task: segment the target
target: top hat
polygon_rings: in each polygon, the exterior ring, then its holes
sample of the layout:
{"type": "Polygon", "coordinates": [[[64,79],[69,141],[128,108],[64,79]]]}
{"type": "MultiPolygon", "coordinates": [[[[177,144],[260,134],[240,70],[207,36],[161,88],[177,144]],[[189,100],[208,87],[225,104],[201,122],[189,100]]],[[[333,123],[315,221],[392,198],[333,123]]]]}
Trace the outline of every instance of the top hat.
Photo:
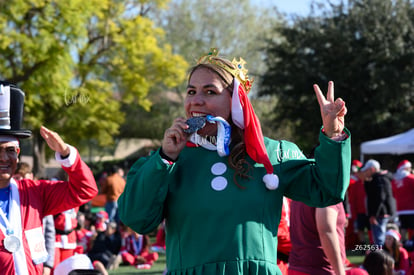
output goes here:
{"type": "Polygon", "coordinates": [[[26,129],[21,129],[23,117],[24,99],[25,95],[23,91],[14,85],[4,81],[0,81],[0,136],[13,136],[20,139],[23,138],[27,138],[31,136],[32,132],[26,129]]]}

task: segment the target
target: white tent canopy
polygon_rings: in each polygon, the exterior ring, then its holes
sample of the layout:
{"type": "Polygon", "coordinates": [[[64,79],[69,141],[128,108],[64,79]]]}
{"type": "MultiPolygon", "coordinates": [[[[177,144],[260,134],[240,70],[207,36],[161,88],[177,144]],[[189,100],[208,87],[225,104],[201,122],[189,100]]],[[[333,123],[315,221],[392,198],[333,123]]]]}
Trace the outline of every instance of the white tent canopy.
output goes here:
{"type": "Polygon", "coordinates": [[[413,129],[396,135],[384,138],[363,142],[360,146],[361,158],[363,161],[363,154],[390,154],[397,155],[414,153],[414,127],[413,129]]]}

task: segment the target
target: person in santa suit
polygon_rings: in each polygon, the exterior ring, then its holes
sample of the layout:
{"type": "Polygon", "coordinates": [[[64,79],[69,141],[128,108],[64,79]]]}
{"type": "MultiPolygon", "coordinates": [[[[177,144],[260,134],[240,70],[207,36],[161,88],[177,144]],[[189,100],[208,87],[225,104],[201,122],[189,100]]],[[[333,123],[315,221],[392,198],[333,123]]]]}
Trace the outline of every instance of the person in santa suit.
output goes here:
{"type": "Polygon", "coordinates": [[[288,273],[289,256],[292,248],[292,245],[290,235],[290,205],[291,201],[289,198],[283,197],[283,204],[281,212],[281,217],[278,229],[277,240],[278,240],[277,253],[277,264],[280,270],[283,275],[287,275],[288,273]]]}
{"type": "Polygon", "coordinates": [[[393,194],[395,198],[396,202],[398,218],[400,222],[401,240],[404,243],[408,239],[412,239],[414,236],[414,176],[411,171],[412,171],[412,164],[409,160],[404,160],[399,163],[396,171],[393,176],[392,185],[393,194]]]}
{"type": "Polygon", "coordinates": [[[120,220],[139,234],[150,234],[165,218],[166,224],[166,254],[168,274],[282,274],[276,263],[277,255],[277,236],[284,196],[293,200],[298,200],[314,206],[322,207],[342,202],[348,185],[351,160],[350,133],[344,126],[345,102],[339,98],[335,100],[333,82],[329,81],[327,98],[317,85],[313,86],[319,104],[324,128],[319,131],[320,144],[315,151],[315,159],[308,159],[294,143],[284,140],[274,140],[263,136],[260,125],[247,94],[252,86],[243,59],[231,61],[218,55],[218,49],[212,49],[209,53],[202,56],[190,71],[184,104],[186,117],[177,117],[165,132],[161,148],[136,161],[129,171],[126,186],[118,201],[120,220]]]}
{"type": "MultiPolygon", "coordinates": [[[[76,229],[78,225],[77,215],[79,211],[79,207],[75,207],[64,211],[53,216],[55,228],[55,253],[54,268],[61,262],[70,257],[74,255],[77,247],[77,240],[76,229]]],[[[57,180],[62,180],[67,181],[68,179],[66,172],[62,169],[59,169],[55,176],[51,178],[52,181],[57,180]]]]}
{"type": "Polygon", "coordinates": [[[351,250],[355,249],[355,245],[366,244],[373,243],[373,238],[371,232],[369,220],[367,213],[366,205],[367,201],[365,189],[364,184],[365,179],[365,175],[360,170],[364,164],[357,160],[353,160],[351,166],[351,171],[350,184],[348,190],[349,203],[351,212],[351,218],[348,225],[346,232],[346,239],[348,236],[348,240],[352,239],[355,241],[353,237],[351,237],[354,232],[356,232],[357,236],[356,242],[349,244],[346,248],[351,250]]]}
{"type": "Polygon", "coordinates": [[[55,260],[54,265],[55,267],[61,262],[70,257],[74,255],[77,247],[77,240],[76,229],[78,225],[77,216],[78,210],[78,206],[64,211],[54,216],[54,222],[56,234],[55,237],[55,260]]]}
{"type": "Polygon", "coordinates": [[[357,229],[353,227],[356,222],[356,217],[357,217],[355,209],[355,203],[353,200],[356,196],[354,192],[355,188],[355,183],[359,181],[359,179],[356,174],[362,166],[361,162],[355,159],[351,162],[351,168],[350,183],[347,192],[346,196],[347,200],[345,200],[347,203],[347,208],[351,211],[347,212],[348,223],[345,234],[345,239],[346,249],[353,249],[358,242],[358,238],[357,229]]]}
{"type": "Polygon", "coordinates": [[[20,151],[20,139],[31,137],[31,130],[20,129],[23,115],[24,92],[10,83],[0,82],[0,261],[1,265],[0,274],[35,275],[42,274],[43,264],[48,258],[42,228],[42,220],[44,216],[57,214],[68,209],[82,205],[92,199],[98,191],[94,177],[90,169],[81,159],[79,154],[75,148],[65,143],[58,134],[42,126],[40,130],[41,135],[48,145],[55,153],[56,159],[69,176],[69,181],[57,181],[24,179],[15,181],[12,177],[16,168],[20,151]]]}

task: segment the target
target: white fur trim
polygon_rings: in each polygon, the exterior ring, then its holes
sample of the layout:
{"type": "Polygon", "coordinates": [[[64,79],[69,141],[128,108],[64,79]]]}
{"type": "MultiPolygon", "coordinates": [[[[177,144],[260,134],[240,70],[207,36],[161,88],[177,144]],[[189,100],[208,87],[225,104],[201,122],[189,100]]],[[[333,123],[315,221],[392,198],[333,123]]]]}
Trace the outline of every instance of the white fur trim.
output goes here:
{"type": "Polygon", "coordinates": [[[279,179],[277,175],[275,174],[266,174],[263,178],[265,185],[269,190],[274,190],[278,188],[279,183],[279,179]]]}
{"type": "Polygon", "coordinates": [[[412,167],[411,163],[410,162],[406,162],[406,163],[398,167],[397,172],[406,171],[407,169],[411,169],[412,167]]]}
{"type": "Polygon", "coordinates": [[[239,86],[240,84],[236,78],[234,80],[234,85],[232,99],[232,109],[231,111],[232,115],[232,119],[236,126],[237,126],[241,129],[244,129],[244,118],[242,105],[241,105],[238,93],[239,86]]]}
{"type": "Polygon", "coordinates": [[[398,233],[392,230],[390,230],[386,232],[387,237],[388,236],[391,236],[398,241],[400,241],[401,237],[398,233]]]}
{"type": "Polygon", "coordinates": [[[398,170],[407,168],[411,168],[412,166],[411,162],[409,161],[405,161],[404,164],[400,165],[398,168],[398,170]]]}
{"type": "Polygon", "coordinates": [[[58,162],[63,166],[65,167],[69,167],[73,165],[75,163],[77,155],[77,150],[72,146],[67,144],[70,150],[69,156],[67,158],[63,159],[62,159],[61,155],[57,152],[55,152],[55,157],[58,162]]]}
{"type": "Polygon", "coordinates": [[[401,170],[397,170],[396,173],[395,172],[393,176],[395,180],[401,180],[409,175],[411,173],[408,171],[403,169],[401,170]]]}

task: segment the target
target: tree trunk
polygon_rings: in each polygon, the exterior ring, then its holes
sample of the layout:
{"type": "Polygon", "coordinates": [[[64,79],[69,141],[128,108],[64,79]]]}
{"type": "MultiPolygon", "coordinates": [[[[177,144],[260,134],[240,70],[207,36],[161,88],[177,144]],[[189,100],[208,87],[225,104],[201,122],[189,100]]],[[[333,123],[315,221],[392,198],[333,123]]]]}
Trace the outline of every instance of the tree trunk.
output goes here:
{"type": "Polygon", "coordinates": [[[45,157],[45,142],[41,136],[39,132],[38,132],[33,135],[33,170],[34,176],[35,174],[37,178],[43,178],[46,176],[45,157]]]}

